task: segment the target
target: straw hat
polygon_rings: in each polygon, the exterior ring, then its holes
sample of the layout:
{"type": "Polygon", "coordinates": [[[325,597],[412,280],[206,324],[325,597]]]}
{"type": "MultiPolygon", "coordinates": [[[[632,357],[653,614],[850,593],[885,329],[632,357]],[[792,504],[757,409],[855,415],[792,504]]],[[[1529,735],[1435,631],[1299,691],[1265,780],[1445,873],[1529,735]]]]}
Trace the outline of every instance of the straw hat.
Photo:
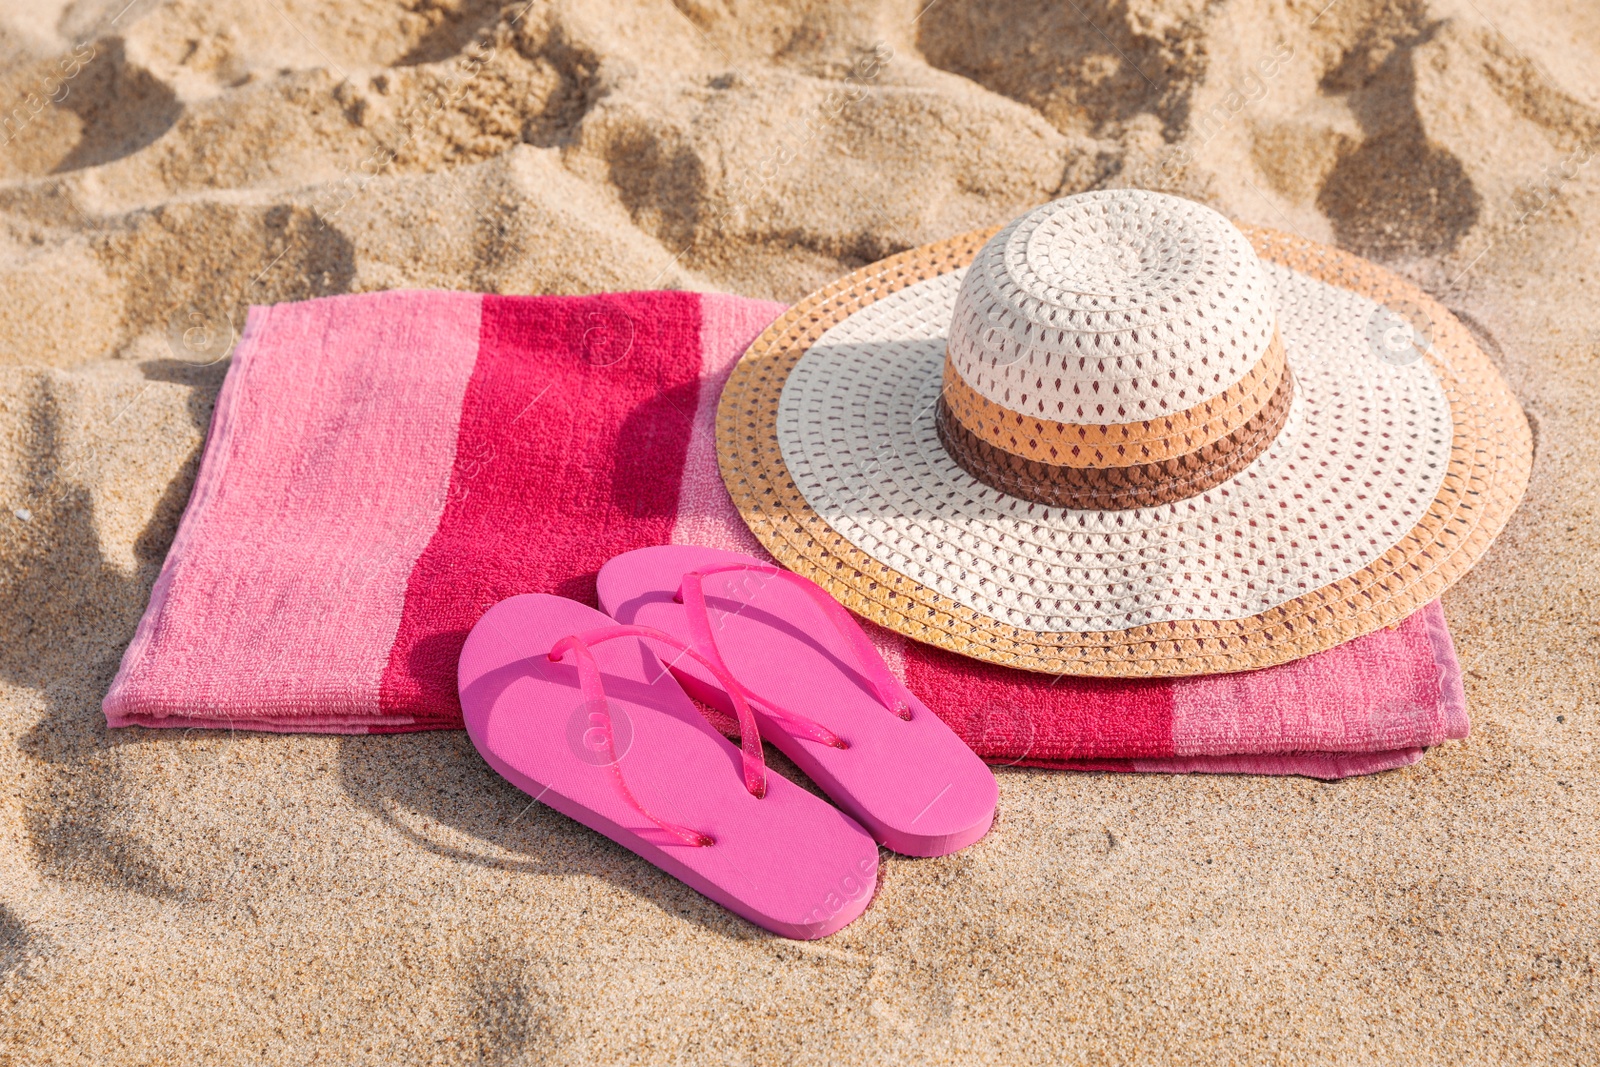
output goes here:
{"type": "Polygon", "coordinates": [[[754,343],[730,378],[718,414],[718,447],[723,478],[748,525],[780,562],[821,584],[856,613],[919,640],[986,661],[1037,671],[1108,676],[1180,675],[1241,670],[1286,662],[1400,621],[1449,586],[1481,556],[1522,497],[1533,453],[1528,423],[1505,381],[1459,321],[1413,285],[1358,257],[1296,237],[1234,224],[1208,207],[1165,194],[1118,189],[1058,199],[1003,227],[914,249],[857,271],[796,304],[754,343]]]}

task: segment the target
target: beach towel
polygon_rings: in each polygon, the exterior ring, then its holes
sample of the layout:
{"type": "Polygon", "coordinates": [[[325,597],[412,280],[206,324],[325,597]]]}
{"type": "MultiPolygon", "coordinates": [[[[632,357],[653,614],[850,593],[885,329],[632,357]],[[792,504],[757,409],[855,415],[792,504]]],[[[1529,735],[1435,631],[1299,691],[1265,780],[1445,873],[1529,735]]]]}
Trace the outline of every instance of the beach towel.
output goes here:
{"type": "MultiPolygon", "coordinates": [[[[521,592],[552,592],[595,606],[595,571],[615,553],[659,543],[703,544],[764,555],[734,510],[718,474],[714,437],[717,396],[735,361],[783,306],[723,295],[671,291],[547,298],[392,290],[252,309],[220,393],[190,502],[103,707],[109,725],[365,733],[461,728],[455,663],[470,627],[495,602],[521,592]]],[[[984,758],[998,764],[1123,771],[1293,773],[1331,779],[1401,766],[1468,728],[1459,667],[1436,602],[1401,624],[1296,663],[1240,675],[1128,681],[1041,676],[978,663],[871,628],[890,666],[984,758]]]]}

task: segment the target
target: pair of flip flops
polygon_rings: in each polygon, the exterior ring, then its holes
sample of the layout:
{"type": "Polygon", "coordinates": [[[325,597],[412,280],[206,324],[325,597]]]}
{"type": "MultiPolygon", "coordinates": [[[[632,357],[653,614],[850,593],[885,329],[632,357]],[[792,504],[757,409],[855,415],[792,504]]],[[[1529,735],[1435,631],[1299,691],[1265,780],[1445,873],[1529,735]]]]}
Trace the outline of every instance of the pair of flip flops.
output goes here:
{"type": "Polygon", "coordinates": [[[812,939],[834,933],[864,912],[876,888],[879,844],[912,856],[948,855],[984,836],[993,820],[998,788],[990,771],[963,742],[893,676],[853,618],[819,587],[792,573],[740,554],[686,546],[641,549],[613,558],[597,576],[603,613],[557,595],[521,594],[493,606],[474,627],[459,658],[458,683],[468,734],[489,765],[523,791],[624,846],[723,906],[764,928],[791,938],[812,939]],[[761,738],[771,741],[841,806],[837,809],[764,766],[761,738]],[[741,729],[737,748],[714,729],[688,696],[734,715],[741,729]]]}

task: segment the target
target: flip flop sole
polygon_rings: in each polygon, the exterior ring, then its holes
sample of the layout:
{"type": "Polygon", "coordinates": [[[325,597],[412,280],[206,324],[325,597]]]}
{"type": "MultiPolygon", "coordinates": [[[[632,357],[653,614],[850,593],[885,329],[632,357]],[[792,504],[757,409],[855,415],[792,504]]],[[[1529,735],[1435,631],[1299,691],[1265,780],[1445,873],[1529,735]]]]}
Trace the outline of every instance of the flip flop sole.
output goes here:
{"type": "MultiPolygon", "coordinates": [[[[907,855],[932,856],[952,853],[984,837],[992,823],[999,792],[992,773],[960,738],[912,694],[906,693],[913,717],[905,722],[885,708],[859,672],[849,640],[835,630],[805,592],[784,581],[748,572],[722,572],[705,578],[704,587],[717,649],[732,676],[756,694],[823,725],[850,743],[844,751],[794,737],[756,707],[764,738],[774,744],[888,848],[907,855]]],[[[632,551],[613,558],[600,571],[597,584],[602,605],[619,623],[652,626],[688,643],[693,641],[684,606],[674,599],[685,572],[734,563],[766,566],[750,556],[695,546],[665,546],[632,551]]],[[[729,712],[732,704],[706,671],[693,661],[677,660],[671,669],[689,695],[729,712]]]]}
{"type": "Polygon", "coordinates": [[[756,799],[742,784],[740,751],[708,724],[652,651],[637,637],[611,641],[592,648],[605,684],[613,746],[595,743],[593,710],[583,698],[575,665],[549,660],[548,651],[561,637],[614,625],[613,620],[582,604],[554,596],[530,593],[505,600],[485,613],[466,640],[459,663],[458,682],[468,735],[489,765],[522,791],[627,848],[724,907],[769,931],[800,940],[833,934],[864,912],[875,890],[879,854],[872,837],[848,816],[769,769],[766,796],[756,799]],[[611,753],[639,804],[660,817],[711,836],[714,845],[687,845],[654,824],[622,797],[607,766],[611,753]]]}

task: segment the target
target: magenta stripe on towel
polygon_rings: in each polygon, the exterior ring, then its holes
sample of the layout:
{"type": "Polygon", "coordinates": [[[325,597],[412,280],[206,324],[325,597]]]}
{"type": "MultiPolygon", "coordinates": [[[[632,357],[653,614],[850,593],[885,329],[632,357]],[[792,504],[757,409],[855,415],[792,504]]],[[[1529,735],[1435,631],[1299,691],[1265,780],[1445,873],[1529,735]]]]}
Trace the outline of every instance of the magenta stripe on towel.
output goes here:
{"type": "Polygon", "coordinates": [[[1050,676],[974,661],[932,646],[913,644],[906,651],[905,682],[981,756],[1002,763],[1030,760],[1090,760],[1167,757],[1173,755],[1174,681],[1167,679],[1104,679],[1050,676]]]}
{"type": "Polygon", "coordinates": [[[386,716],[425,727],[461,727],[455,672],[460,649],[472,625],[495,602],[518,593],[551,592],[595,605],[594,574],[614,554],[669,541],[700,385],[701,349],[699,294],[653,292],[573,298],[485,297],[478,359],[462,408],[458,443],[445,511],[406,585],[404,613],[382,680],[381,705],[386,716]]]}
{"type": "Polygon", "coordinates": [[[401,620],[405,580],[443,511],[463,395],[477,355],[482,298],[473,294],[392,292],[253,308],[215,410],[204,457],[184,520],[105,706],[109,726],[159,725],[171,715],[187,725],[263,729],[361,731],[379,719],[378,684],[401,620]]]}

